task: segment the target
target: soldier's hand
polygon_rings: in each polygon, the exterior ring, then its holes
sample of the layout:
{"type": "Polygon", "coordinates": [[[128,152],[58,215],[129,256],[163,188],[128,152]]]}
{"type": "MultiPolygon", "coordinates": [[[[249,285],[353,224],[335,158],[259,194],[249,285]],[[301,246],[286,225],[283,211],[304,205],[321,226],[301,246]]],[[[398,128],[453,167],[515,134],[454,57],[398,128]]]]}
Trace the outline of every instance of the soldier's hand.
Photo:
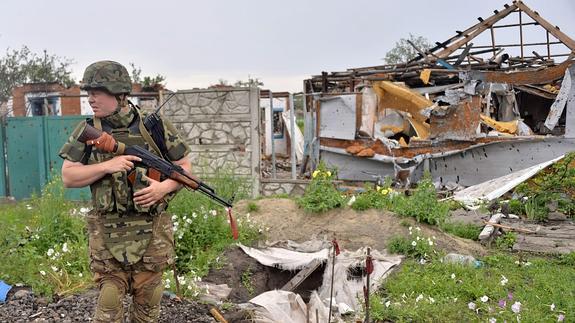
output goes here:
{"type": "Polygon", "coordinates": [[[129,155],[120,155],[113,158],[105,162],[106,170],[107,173],[110,174],[117,172],[124,171],[128,171],[134,167],[134,161],[141,161],[140,157],[129,155]]]}
{"type": "Polygon", "coordinates": [[[162,200],[165,195],[169,193],[169,192],[161,182],[157,181],[146,176],[143,176],[144,180],[145,180],[149,183],[148,187],[141,189],[134,193],[134,203],[144,207],[149,207],[155,204],[159,201],[162,200]]]}

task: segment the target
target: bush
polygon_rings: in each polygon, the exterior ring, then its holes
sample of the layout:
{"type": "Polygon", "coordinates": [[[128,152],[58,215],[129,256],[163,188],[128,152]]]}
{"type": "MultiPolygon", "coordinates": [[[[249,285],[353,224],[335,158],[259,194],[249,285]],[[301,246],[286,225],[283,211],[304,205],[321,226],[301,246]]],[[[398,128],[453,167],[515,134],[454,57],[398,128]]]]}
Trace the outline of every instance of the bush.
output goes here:
{"type": "Polygon", "coordinates": [[[335,170],[328,170],[322,161],[313,173],[311,182],[306,188],[304,196],[298,199],[297,200],[297,204],[307,212],[316,213],[324,212],[331,209],[341,207],[344,203],[345,199],[333,184],[336,174],[335,170]]]}
{"type": "Polygon", "coordinates": [[[365,191],[357,196],[351,205],[351,208],[357,211],[361,211],[372,208],[379,209],[389,209],[391,205],[393,198],[397,193],[389,187],[382,187],[376,186],[375,189],[368,187],[367,186],[365,191]]]}
{"type": "Polygon", "coordinates": [[[391,210],[399,215],[413,217],[419,222],[437,225],[444,222],[449,213],[449,205],[445,203],[442,203],[437,200],[435,188],[429,176],[427,176],[421,180],[411,196],[410,197],[402,196],[398,196],[393,199],[393,203],[391,203],[391,210]]]}

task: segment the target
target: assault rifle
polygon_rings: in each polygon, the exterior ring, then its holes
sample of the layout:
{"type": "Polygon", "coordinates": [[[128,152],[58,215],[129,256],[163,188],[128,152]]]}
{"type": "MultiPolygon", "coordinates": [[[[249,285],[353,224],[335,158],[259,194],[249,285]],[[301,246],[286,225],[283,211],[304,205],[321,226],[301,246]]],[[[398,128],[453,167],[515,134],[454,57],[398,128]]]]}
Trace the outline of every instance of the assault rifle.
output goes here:
{"type": "Polygon", "coordinates": [[[227,210],[231,228],[234,239],[237,240],[239,235],[236,222],[231,213],[233,197],[227,201],[217,195],[214,189],[201,181],[200,179],[189,173],[181,167],[153,154],[147,150],[137,145],[127,147],[124,143],[118,142],[108,133],[99,130],[87,124],[77,140],[90,145],[97,145],[98,149],[118,155],[132,155],[141,158],[141,164],[145,165],[150,171],[149,177],[159,181],[159,173],[167,177],[174,180],[183,185],[188,189],[198,191],[225,207],[227,210]]]}

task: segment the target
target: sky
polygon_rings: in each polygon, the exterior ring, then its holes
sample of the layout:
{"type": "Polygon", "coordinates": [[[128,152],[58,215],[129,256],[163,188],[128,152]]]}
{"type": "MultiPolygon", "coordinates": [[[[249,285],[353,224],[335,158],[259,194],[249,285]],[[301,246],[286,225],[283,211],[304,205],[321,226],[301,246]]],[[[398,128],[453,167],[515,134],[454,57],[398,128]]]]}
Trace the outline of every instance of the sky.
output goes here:
{"type": "MultiPolygon", "coordinates": [[[[142,76],[160,74],[166,77],[167,88],[174,90],[204,88],[223,79],[230,83],[250,77],[260,79],[266,88],[276,91],[301,92],[303,80],[324,71],[340,71],[355,67],[381,65],[385,54],[401,38],[406,38],[411,34],[425,37],[433,43],[453,36],[456,30],[463,30],[477,22],[477,17],[488,17],[511,1],[484,0],[478,1],[448,0],[422,1],[313,0],[269,1],[257,0],[232,1],[118,0],[81,1],[65,0],[27,0],[23,1],[4,1],[1,6],[0,31],[0,54],[4,55],[7,49],[18,49],[25,45],[38,54],[45,49],[48,53],[73,59],[73,76],[79,81],[86,66],[97,60],[116,60],[129,68],[129,62],[142,68],[142,76]]],[[[575,38],[575,0],[525,0],[526,4],[571,37],[575,38]]],[[[518,31],[495,37],[504,40],[518,36],[518,31]]],[[[526,31],[527,36],[545,34],[526,31]]]]}

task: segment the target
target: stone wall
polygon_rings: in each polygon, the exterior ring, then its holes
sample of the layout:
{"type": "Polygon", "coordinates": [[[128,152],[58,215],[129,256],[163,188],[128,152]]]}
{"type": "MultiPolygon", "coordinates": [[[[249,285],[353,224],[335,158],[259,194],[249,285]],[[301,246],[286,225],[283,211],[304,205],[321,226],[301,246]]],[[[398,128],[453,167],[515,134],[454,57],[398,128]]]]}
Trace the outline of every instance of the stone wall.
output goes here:
{"type": "Polygon", "coordinates": [[[252,187],[252,195],[257,196],[259,191],[260,152],[259,129],[259,90],[255,88],[219,88],[204,90],[191,90],[181,91],[164,106],[163,113],[176,127],[186,139],[191,148],[192,166],[196,175],[207,178],[214,175],[222,169],[231,170],[234,175],[241,176],[248,178],[252,187]]]}
{"type": "Polygon", "coordinates": [[[286,194],[290,196],[302,196],[305,191],[306,186],[309,184],[309,180],[302,180],[280,179],[261,179],[260,188],[260,194],[263,196],[270,196],[275,195],[286,194]]]}

